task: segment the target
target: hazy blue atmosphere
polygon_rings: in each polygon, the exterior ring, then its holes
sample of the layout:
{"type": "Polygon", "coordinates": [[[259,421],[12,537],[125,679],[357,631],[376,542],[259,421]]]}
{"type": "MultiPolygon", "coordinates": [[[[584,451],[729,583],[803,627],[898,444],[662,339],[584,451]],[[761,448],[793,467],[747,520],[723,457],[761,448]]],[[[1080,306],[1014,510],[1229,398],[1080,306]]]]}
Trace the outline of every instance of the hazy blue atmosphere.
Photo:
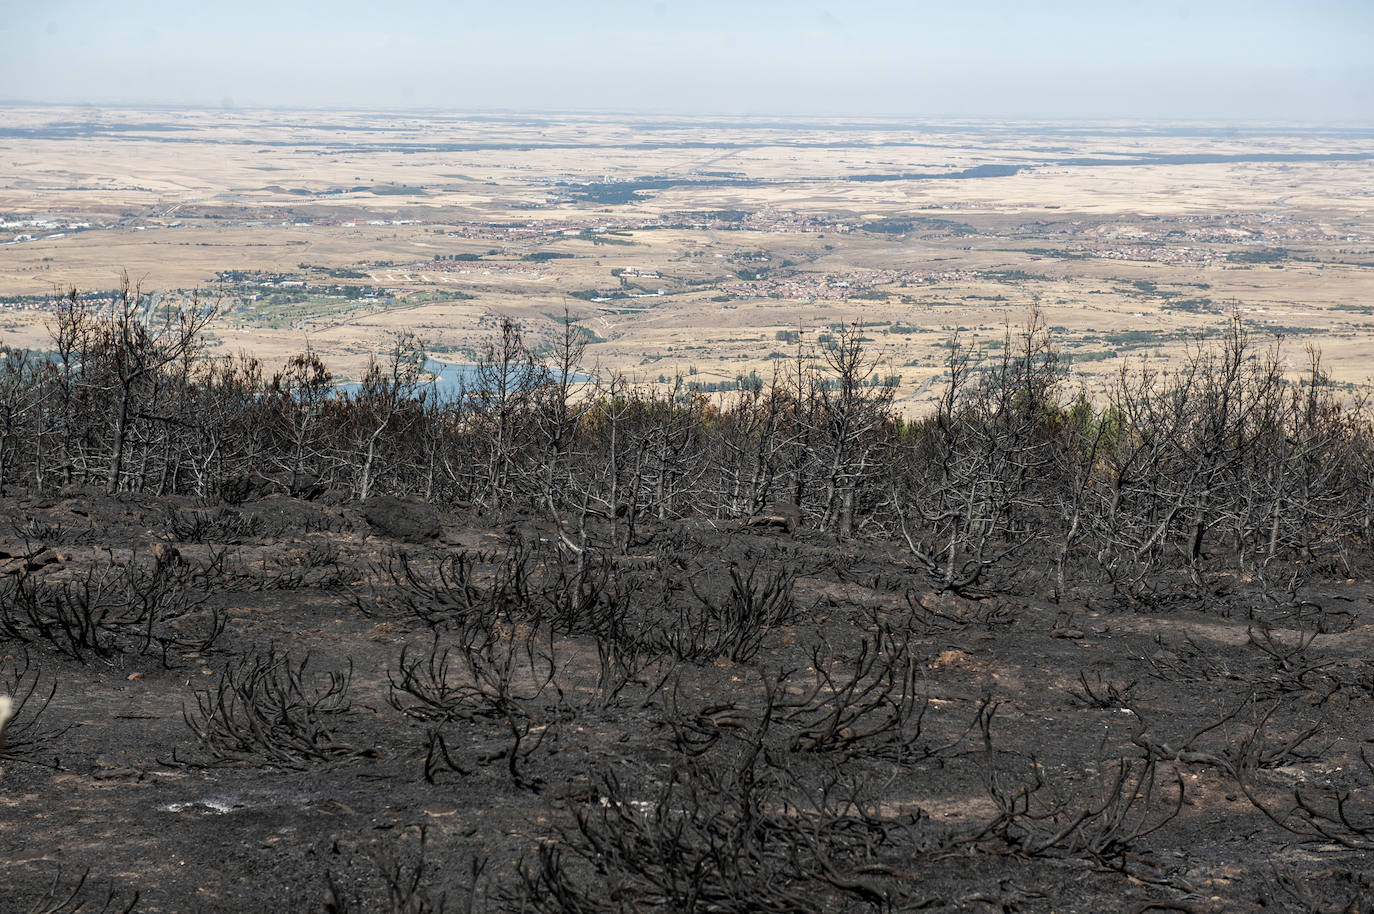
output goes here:
{"type": "Polygon", "coordinates": [[[569,110],[697,114],[886,115],[922,117],[1284,120],[1352,124],[1374,122],[1374,4],[1366,0],[1235,0],[1143,3],[1096,0],[943,3],[866,0],[830,3],[707,0],[447,2],[443,0],[206,3],[199,0],[48,0],[24,3],[0,0],[0,96],[9,101],[126,104],[569,110]]]}

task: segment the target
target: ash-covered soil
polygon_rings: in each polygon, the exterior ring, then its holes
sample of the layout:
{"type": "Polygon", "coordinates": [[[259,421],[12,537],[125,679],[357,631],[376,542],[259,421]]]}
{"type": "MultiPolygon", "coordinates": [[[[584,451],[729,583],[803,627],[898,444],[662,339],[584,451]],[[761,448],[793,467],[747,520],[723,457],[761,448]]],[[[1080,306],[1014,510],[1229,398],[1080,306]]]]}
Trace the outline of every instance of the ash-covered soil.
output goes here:
{"type": "Polygon", "coordinates": [[[352,505],[273,497],[232,506],[90,491],[6,498],[0,506],[0,690],[21,701],[0,760],[0,909],[7,911],[1027,911],[1366,911],[1374,902],[1374,596],[1370,581],[1319,574],[1290,601],[1272,601],[1238,578],[1201,599],[1143,605],[1111,595],[1054,603],[1050,583],[1027,570],[998,593],[938,593],[900,545],[698,520],[649,524],[626,551],[579,555],[558,546],[538,519],[411,506],[407,523],[352,505]]]}

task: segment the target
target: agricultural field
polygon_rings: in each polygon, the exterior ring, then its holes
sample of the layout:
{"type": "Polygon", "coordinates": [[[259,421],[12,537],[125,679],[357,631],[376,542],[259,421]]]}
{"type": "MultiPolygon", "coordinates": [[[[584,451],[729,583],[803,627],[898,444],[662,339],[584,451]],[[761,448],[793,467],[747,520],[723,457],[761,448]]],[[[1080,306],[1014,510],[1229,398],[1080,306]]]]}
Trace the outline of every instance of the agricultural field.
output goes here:
{"type": "Polygon", "coordinates": [[[951,340],[993,356],[1007,333],[1038,309],[1083,388],[1095,396],[1113,382],[1123,360],[1147,360],[1163,369],[1237,317],[1261,339],[1283,336],[1292,355],[1319,343],[1327,372],[1354,397],[1369,389],[1374,306],[1374,134],[1368,131],[1218,130],[1189,126],[776,121],[239,111],[12,108],[0,131],[0,338],[10,344],[45,346],[47,299],[70,287],[96,294],[115,288],[125,270],[148,293],[197,294],[219,306],[212,349],[251,352],[273,365],[310,345],[344,378],[357,377],[392,332],[410,329],[441,361],[472,362],[505,316],[517,319],[530,342],[555,340],[566,314],[586,332],[588,371],[654,387],[681,375],[708,392],[730,389],[751,373],[765,380],[799,357],[819,363],[839,326],[861,326],[903,408],[917,413],[936,396],[951,340]]]}

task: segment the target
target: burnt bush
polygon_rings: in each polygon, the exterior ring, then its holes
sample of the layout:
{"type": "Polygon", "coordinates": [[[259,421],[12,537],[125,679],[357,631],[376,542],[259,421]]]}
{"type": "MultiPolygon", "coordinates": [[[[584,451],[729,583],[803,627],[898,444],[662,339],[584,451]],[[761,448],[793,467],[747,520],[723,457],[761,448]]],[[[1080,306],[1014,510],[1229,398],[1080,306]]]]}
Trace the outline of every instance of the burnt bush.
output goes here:
{"type": "Polygon", "coordinates": [[[702,662],[724,657],[736,662],[748,662],[758,654],[767,635],[779,626],[795,621],[798,610],[792,595],[794,573],[785,566],[767,571],[756,558],[747,570],[732,562],[728,568],[729,586],[720,597],[714,596],[690,578],[686,581],[694,599],[676,601],[677,614],[665,620],[657,634],[665,651],[680,660],[702,662]]]}
{"type": "Polygon", "coordinates": [[[84,570],[61,575],[24,570],[0,580],[0,634],[21,644],[40,645],[77,661],[99,660],[109,662],[119,655],[156,653],[166,665],[171,650],[201,651],[209,649],[223,632],[224,620],[217,612],[203,608],[208,596],[204,581],[185,563],[164,562],[158,557],[143,558],[136,553],[126,561],[95,562],[84,570]]]}
{"type": "Polygon", "coordinates": [[[607,912],[624,910],[774,912],[885,910],[913,898],[915,885],[905,870],[911,851],[931,847],[918,828],[918,817],[882,820],[853,805],[842,779],[830,779],[814,790],[801,789],[788,769],[768,757],[760,743],[740,745],[730,757],[685,761],[660,777],[605,774],[595,783],[595,801],[576,805],[557,843],[544,844],[524,866],[518,905],[525,910],[607,912]]]}
{"type": "Polygon", "coordinates": [[[466,885],[453,894],[435,887],[436,870],[426,858],[428,838],[426,828],[420,826],[414,848],[410,847],[405,835],[398,836],[392,846],[375,852],[372,856],[376,874],[328,872],[321,906],[306,902],[300,909],[320,910],[325,914],[360,914],[364,912],[386,912],[390,914],[472,914],[486,864],[485,860],[473,858],[469,866],[466,885]]]}
{"type": "Polygon", "coordinates": [[[308,655],[295,661],[290,654],[273,648],[254,652],[228,665],[212,687],[195,691],[195,707],[184,710],[184,721],[206,753],[217,763],[249,763],[296,768],[349,758],[361,753],[339,726],[351,708],[349,699],[352,669],[317,672],[310,668],[308,655]]]}
{"type": "Polygon", "coordinates": [[[0,696],[9,699],[8,719],[0,724],[0,758],[19,759],[34,759],[66,731],[64,726],[44,726],[40,722],[57,691],[58,685],[55,677],[46,676],[25,653],[21,658],[6,658],[0,661],[0,696]]]}

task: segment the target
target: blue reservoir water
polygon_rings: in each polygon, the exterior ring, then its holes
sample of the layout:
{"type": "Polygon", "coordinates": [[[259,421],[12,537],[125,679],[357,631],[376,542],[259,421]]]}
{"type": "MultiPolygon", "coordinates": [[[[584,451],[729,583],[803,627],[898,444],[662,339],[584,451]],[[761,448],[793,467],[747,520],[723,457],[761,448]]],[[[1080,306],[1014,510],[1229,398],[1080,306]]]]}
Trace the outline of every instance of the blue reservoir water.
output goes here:
{"type": "MultiPolygon", "coordinates": [[[[478,389],[480,385],[477,365],[469,363],[444,363],[434,360],[426,360],[424,367],[426,372],[433,376],[431,380],[421,385],[421,390],[430,392],[430,396],[441,402],[455,399],[463,392],[478,389]]],[[[358,382],[337,385],[339,392],[354,394],[362,387],[358,382]]],[[[572,376],[573,383],[584,383],[594,380],[590,377],[579,373],[572,376]]]]}

